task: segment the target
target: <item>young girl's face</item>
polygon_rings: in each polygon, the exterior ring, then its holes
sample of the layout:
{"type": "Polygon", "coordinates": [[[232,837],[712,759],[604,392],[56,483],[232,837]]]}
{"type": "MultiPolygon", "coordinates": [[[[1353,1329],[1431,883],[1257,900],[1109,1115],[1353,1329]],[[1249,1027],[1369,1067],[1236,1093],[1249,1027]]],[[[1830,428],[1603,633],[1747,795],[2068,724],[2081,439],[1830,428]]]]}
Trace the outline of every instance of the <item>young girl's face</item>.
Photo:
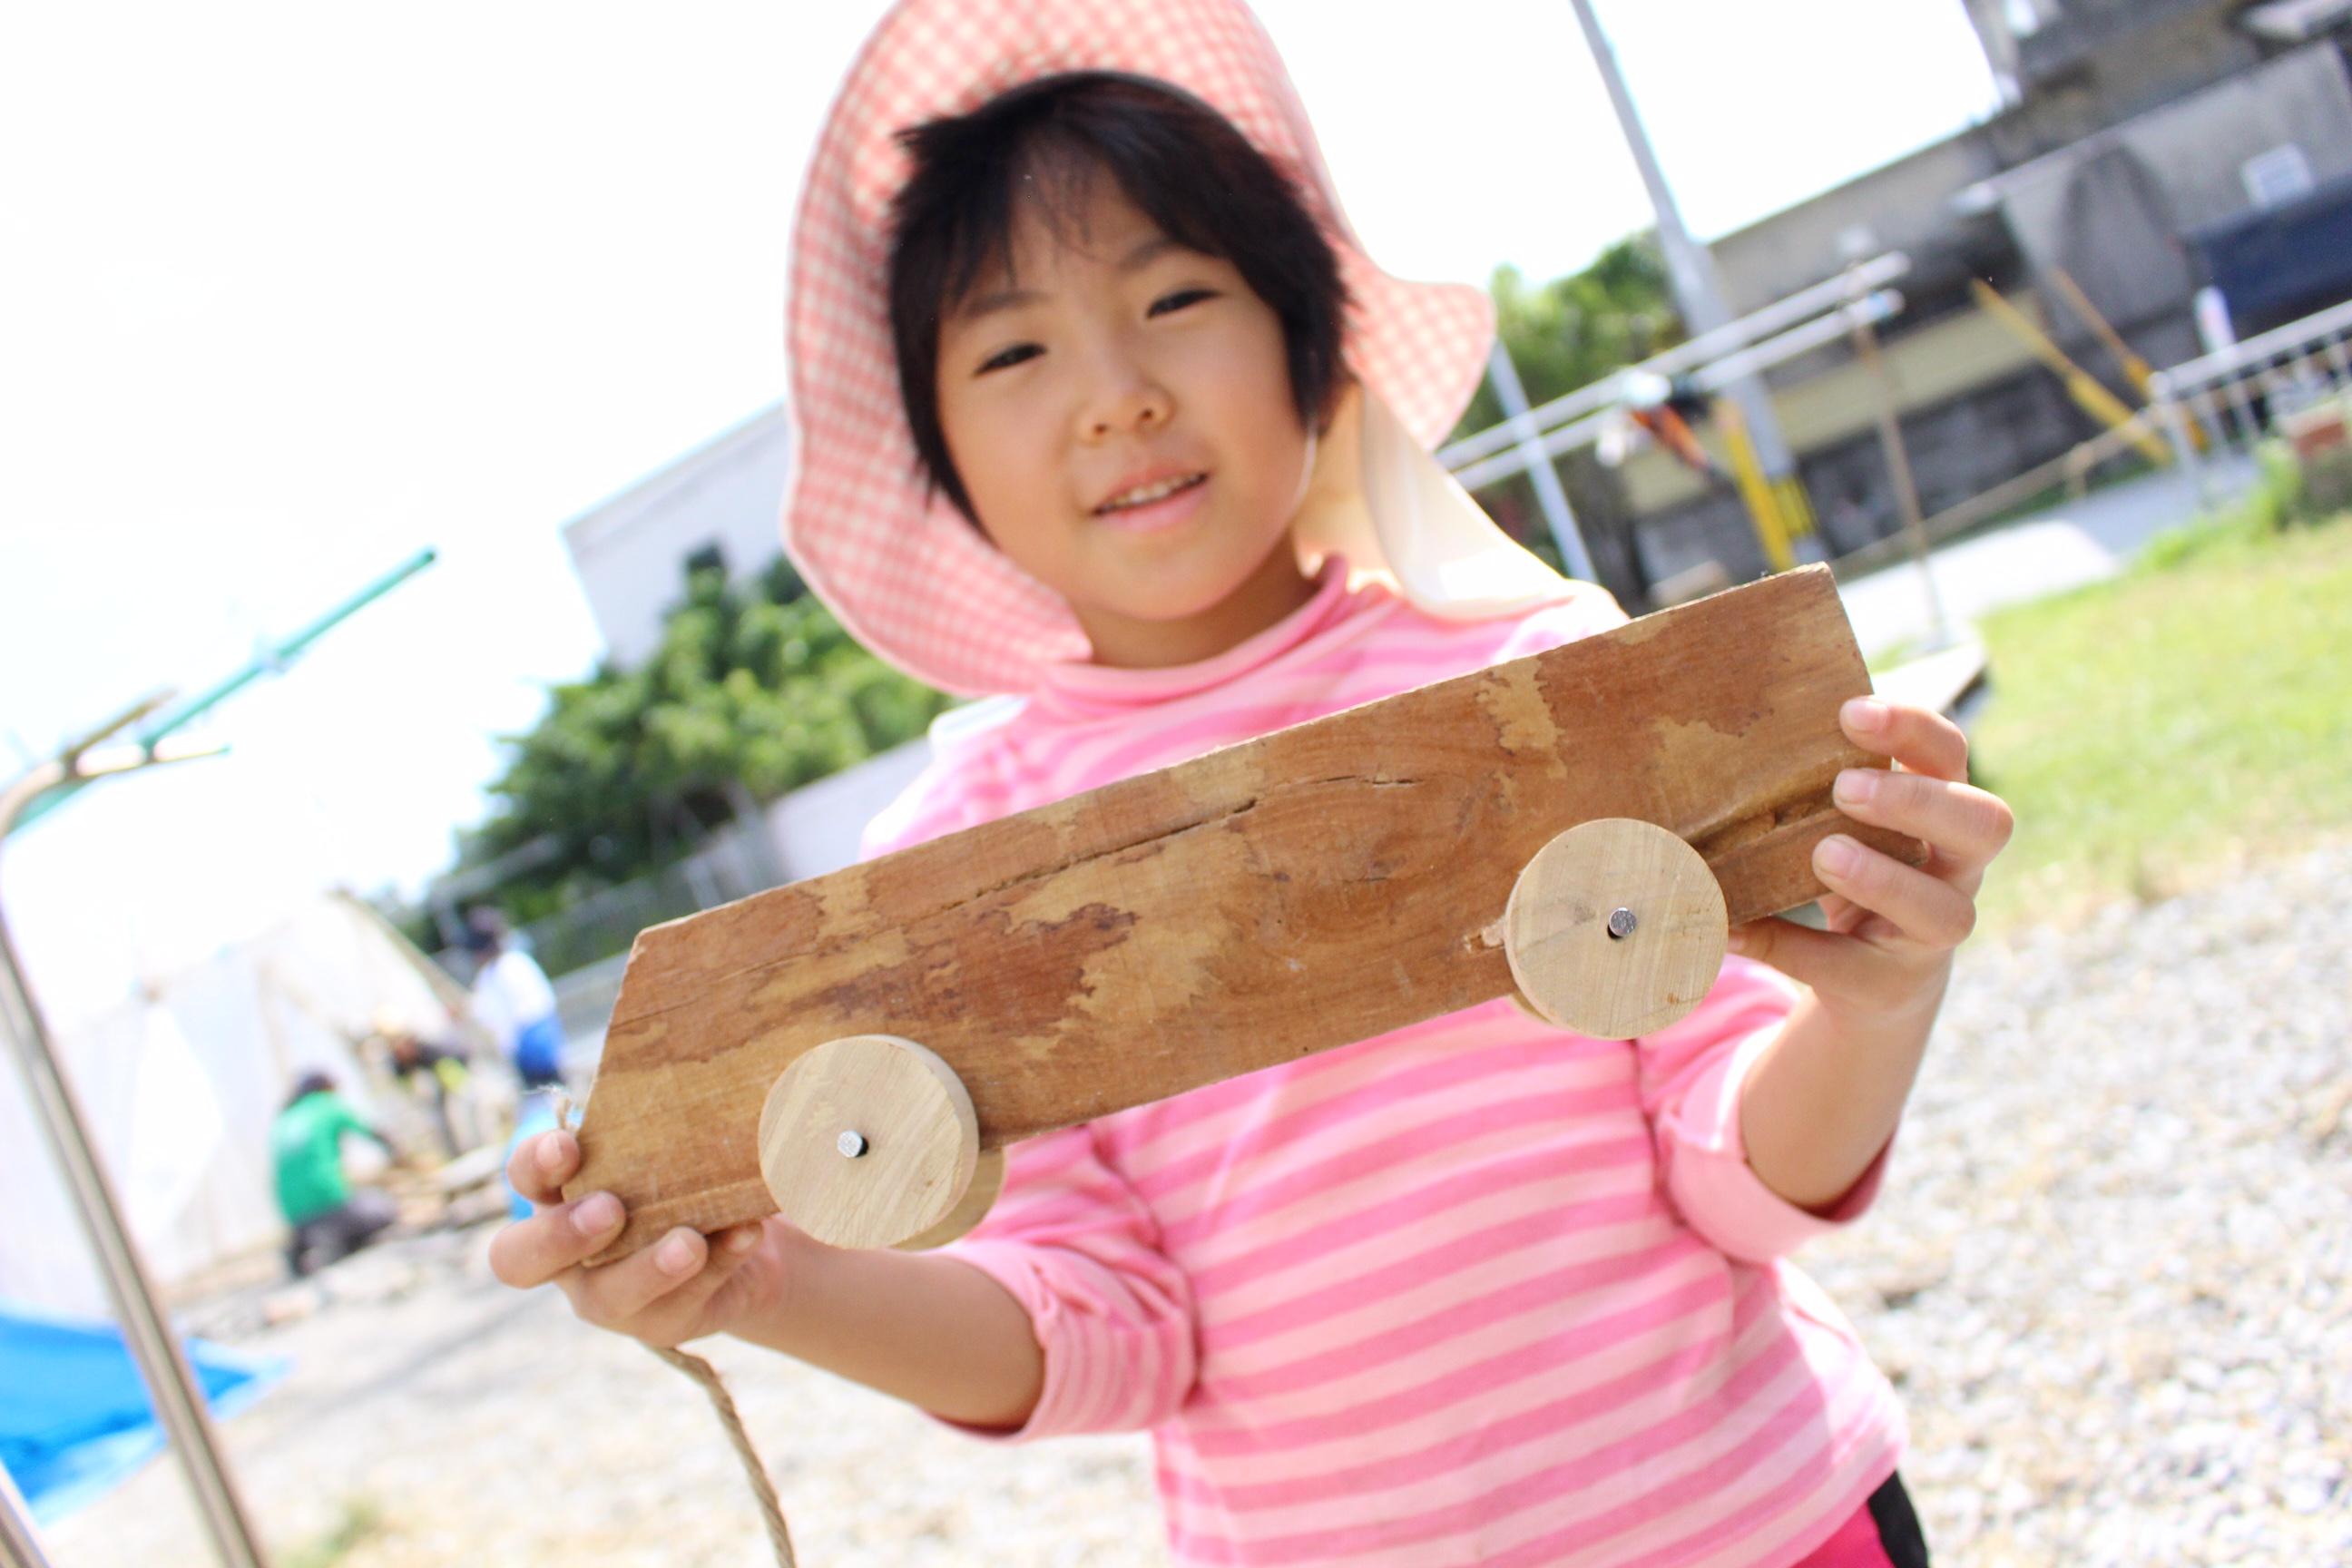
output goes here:
{"type": "Polygon", "coordinates": [[[989,274],[942,321],[938,374],[939,420],[958,475],[984,531],[1013,562],[1068,601],[1103,663],[1150,668],[1207,658],[1281,618],[1310,592],[1289,547],[1288,529],[1310,458],[1310,443],[1295,407],[1281,321],[1228,262],[1176,246],[1106,176],[1095,175],[1058,226],[1026,202],[1013,228],[1010,268],[989,274]]]}

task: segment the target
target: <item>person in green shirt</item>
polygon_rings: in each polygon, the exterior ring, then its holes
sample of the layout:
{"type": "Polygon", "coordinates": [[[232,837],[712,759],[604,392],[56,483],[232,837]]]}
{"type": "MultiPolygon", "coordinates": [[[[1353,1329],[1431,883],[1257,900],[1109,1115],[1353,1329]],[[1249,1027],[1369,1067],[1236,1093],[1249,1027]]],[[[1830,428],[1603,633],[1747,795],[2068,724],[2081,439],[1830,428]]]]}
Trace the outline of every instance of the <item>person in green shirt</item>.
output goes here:
{"type": "Polygon", "coordinates": [[[342,1140],[351,1134],[367,1138],[394,1155],[393,1145],[383,1135],[360,1119],[326,1073],[314,1071],[302,1074],[271,1127],[270,1141],[277,1199],[292,1233],[286,1254],[290,1270],[299,1279],[365,1246],[397,1217],[390,1196],[374,1189],[353,1189],[341,1163],[342,1140]]]}

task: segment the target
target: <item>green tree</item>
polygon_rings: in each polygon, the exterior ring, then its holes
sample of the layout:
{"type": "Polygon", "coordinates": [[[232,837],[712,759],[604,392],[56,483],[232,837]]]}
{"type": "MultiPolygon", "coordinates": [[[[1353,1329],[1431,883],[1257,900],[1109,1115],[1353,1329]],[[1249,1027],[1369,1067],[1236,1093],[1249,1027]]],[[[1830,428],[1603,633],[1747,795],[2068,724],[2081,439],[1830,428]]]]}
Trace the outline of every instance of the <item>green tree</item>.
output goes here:
{"type": "MultiPolygon", "coordinates": [[[[1612,244],[1583,271],[1532,286],[1515,267],[1498,267],[1489,285],[1496,307],[1498,337],[1510,354],[1531,405],[1537,406],[1670,347],[1684,335],[1654,236],[1644,233],[1612,244]]],[[[1649,585],[1633,542],[1631,520],[1615,482],[1588,449],[1555,464],[1602,580],[1632,608],[1645,601],[1649,585]]],[[[1486,487],[1478,499],[1507,529],[1558,564],[1557,554],[1529,480],[1524,475],[1486,487]]],[[[1494,426],[1506,415],[1491,386],[1483,382],[1458,427],[1454,438],[1494,426]]]]}
{"type": "Polygon", "coordinates": [[[949,700],[883,664],[854,641],[781,558],[755,584],[740,588],[713,569],[688,574],[682,600],[669,611],[660,648],[632,669],[605,665],[587,679],[552,687],[546,713],[528,733],[502,738],[512,752],[504,773],[488,787],[494,808],[483,826],[460,837],[459,869],[534,847],[492,899],[520,921],[539,918],[591,891],[626,881],[677,859],[745,803],[765,801],[919,735],[949,700]]]}

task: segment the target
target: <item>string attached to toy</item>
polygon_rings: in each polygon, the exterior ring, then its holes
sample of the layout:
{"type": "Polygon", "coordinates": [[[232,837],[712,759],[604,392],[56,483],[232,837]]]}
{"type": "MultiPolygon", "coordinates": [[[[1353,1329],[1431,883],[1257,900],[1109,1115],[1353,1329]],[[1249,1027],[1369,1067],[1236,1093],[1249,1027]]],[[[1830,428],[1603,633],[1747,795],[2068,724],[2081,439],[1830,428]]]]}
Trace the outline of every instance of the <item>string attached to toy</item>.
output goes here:
{"type": "Polygon", "coordinates": [[[649,1346],[653,1352],[701,1386],[716,1410],[751,1486],[780,1568],[796,1568],[797,1562],[777,1493],[750,1438],[733,1400],[716,1369],[705,1359],[676,1348],[649,1346]]]}
{"type": "MultiPolygon", "coordinates": [[[[713,1406],[749,1480],[780,1568],[797,1568],[797,1562],[777,1492],[745,1428],[737,1406],[716,1368],[707,1360],[675,1347],[647,1346],[650,1351],[701,1387],[713,1406]]],[[[568,1093],[560,1085],[551,1090],[557,1127],[570,1131],[574,1122],[574,1106],[568,1093]]]]}

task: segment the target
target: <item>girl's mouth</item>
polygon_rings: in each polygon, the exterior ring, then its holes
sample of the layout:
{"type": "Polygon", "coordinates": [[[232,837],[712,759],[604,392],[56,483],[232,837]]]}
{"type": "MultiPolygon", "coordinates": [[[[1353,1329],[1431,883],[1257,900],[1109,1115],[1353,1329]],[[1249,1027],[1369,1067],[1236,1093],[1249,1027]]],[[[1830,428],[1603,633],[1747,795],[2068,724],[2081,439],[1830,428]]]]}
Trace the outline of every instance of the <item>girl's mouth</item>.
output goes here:
{"type": "Polygon", "coordinates": [[[1097,509],[1094,515],[1107,525],[1125,531],[1150,532],[1174,526],[1188,519],[1199,506],[1208,477],[1205,473],[1160,481],[1136,489],[1097,509]]]}

